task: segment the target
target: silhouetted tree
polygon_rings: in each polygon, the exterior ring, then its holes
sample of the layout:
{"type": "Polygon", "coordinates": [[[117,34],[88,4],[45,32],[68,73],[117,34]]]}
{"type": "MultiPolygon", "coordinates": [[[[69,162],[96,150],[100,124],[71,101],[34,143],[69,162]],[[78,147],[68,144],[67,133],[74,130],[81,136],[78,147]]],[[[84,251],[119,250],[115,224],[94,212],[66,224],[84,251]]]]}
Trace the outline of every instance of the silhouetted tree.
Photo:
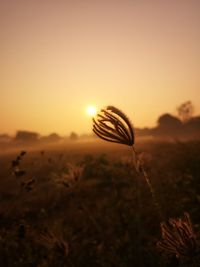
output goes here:
{"type": "Polygon", "coordinates": [[[59,141],[61,138],[58,134],[54,133],[51,134],[47,137],[48,141],[53,142],[59,141]]]}
{"type": "Polygon", "coordinates": [[[178,118],[167,113],[162,115],[158,118],[158,126],[152,130],[153,134],[155,134],[157,135],[170,137],[175,136],[181,132],[182,123],[178,118]]]}
{"type": "Polygon", "coordinates": [[[71,132],[70,137],[69,135],[70,140],[73,140],[74,141],[78,139],[78,136],[75,132],[71,132]]]}
{"type": "Polygon", "coordinates": [[[191,101],[188,101],[180,105],[177,109],[179,118],[184,122],[187,121],[192,118],[194,110],[194,107],[191,101]]]}
{"type": "Polygon", "coordinates": [[[39,134],[35,132],[23,131],[17,131],[15,138],[16,141],[31,142],[33,142],[38,141],[39,135],[39,134]]]}
{"type": "Polygon", "coordinates": [[[174,128],[179,127],[183,124],[182,123],[178,118],[167,113],[162,115],[158,118],[158,126],[162,128],[174,128]]]}
{"type": "Polygon", "coordinates": [[[200,116],[195,116],[197,117],[194,117],[189,120],[185,123],[185,127],[190,131],[198,131],[199,134],[200,132],[200,116]]]}

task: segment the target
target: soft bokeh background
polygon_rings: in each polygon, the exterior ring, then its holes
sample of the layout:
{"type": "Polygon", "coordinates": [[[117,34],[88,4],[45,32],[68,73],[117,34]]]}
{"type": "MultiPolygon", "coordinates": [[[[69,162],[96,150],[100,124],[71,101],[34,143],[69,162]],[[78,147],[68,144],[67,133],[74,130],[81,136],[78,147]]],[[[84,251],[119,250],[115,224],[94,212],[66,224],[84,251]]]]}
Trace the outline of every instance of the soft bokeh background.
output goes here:
{"type": "Polygon", "coordinates": [[[159,115],[165,112],[175,113],[178,105],[187,100],[191,100],[194,104],[196,113],[200,112],[200,24],[200,0],[170,0],[166,1],[138,0],[105,0],[97,1],[75,0],[71,1],[63,0],[29,0],[19,1],[0,0],[0,30],[1,34],[0,51],[0,115],[1,119],[0,132],[6,132],[12,134],[18,129],[32,130],[45,134],[55,131],[60,134],[67,134],[72,130],[78,133],[85,133],[90,132],[91,120],[85,113],[85,109],[89,104],[93,104],[100,108],[108,104],[115,105],[124,110],[138,127],[154,126],[159,115]]]}

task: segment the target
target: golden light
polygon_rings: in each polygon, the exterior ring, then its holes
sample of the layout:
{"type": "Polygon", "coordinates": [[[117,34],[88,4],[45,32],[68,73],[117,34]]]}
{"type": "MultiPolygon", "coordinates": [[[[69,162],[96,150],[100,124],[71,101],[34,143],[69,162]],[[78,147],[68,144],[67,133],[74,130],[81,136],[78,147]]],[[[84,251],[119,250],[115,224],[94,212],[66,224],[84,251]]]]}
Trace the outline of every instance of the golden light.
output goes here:
{"type": "Polygon", "coordinates": [[[97,113],[97,108],[94,106],[88,106],[86,110],[86,112],[89,116],[94,117],[97,113]]]}

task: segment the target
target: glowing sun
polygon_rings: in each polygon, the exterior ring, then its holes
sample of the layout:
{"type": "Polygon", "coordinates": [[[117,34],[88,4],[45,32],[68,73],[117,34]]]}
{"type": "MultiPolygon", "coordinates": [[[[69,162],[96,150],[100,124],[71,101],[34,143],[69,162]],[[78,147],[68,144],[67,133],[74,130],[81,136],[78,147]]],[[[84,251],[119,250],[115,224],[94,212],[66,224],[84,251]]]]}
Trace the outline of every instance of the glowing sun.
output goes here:
{"type": "Polygon", "coordinates": [[[86,108],[86,112],[89,116],[94,117],[97,113],[97,108],[94,106],[89,106],[86,108]]]}

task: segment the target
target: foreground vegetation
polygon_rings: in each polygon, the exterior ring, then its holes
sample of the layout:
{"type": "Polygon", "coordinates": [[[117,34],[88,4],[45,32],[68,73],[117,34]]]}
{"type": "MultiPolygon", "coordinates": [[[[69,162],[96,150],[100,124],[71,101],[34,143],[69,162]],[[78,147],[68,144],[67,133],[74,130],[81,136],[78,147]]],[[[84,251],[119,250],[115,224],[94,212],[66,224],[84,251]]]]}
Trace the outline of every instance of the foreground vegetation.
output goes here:
{"type": "Polygon", "coordinates": [[[133,168],[128,150],[120,146],[99,144],[101,145],[92,144],[85,146],[76,144],[76,148],[69,147],[52,150],[24,151],[0,157],[0,198],[1,202],[0,211],[0,266],[18,266],[22,267],[27,266],[53,266],[103,266],[108,267],[149,266],[199,266],[197,261],[186,261],[182,263],[173,255],[162,254],[156,243],[161,239],[160,220],[166,221],[170,218],[180,218],[186,210],[190,215],[197,238],[200,231],[200,176],[200,142],[180,143],[149,143],[138,147],[139,152],[146,151],[140,155],[140,160],[144,162],[145,169],[149,173],[162,213],[162,219],[156,209],[146,183],[143,177],[139,177],[133,168]]]}

